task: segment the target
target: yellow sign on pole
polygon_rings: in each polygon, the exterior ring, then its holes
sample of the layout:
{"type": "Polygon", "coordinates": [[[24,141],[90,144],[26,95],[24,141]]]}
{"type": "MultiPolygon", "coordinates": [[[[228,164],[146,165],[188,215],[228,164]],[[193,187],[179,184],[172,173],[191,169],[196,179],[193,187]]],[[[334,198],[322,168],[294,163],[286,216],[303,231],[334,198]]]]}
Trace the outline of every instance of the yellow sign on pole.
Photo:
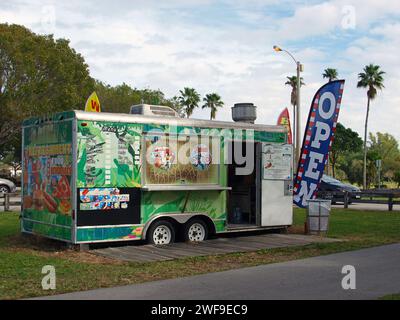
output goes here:
{"type": "Polygon", "coordinates": [[[101,112],[100,102],[96,92],[93,92],[89,97],[85,105],[85,111],[88,112],[101,112]]]}

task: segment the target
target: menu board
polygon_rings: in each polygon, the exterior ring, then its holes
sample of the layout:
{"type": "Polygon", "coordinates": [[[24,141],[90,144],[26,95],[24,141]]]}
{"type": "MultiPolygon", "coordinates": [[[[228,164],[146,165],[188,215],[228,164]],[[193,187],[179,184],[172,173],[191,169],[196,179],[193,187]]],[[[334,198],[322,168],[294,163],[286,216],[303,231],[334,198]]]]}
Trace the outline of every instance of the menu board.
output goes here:
{"type": "Polygon", "coordinates": [[[141,132],[142,128],[138,125],[134,124],[99,122],[85,122],[78,126],[78,155],[77,186],[82,188],[111,187],[140,187],[140,170],[141,162],[140,158],[141,132]]]}
{"type": "Polygon", "coordinates": [[[288,144],[278,145],[280,144],[263,144],[262,154],[263,180],[290,180],[292,176],[292,145],[288,144]]]}

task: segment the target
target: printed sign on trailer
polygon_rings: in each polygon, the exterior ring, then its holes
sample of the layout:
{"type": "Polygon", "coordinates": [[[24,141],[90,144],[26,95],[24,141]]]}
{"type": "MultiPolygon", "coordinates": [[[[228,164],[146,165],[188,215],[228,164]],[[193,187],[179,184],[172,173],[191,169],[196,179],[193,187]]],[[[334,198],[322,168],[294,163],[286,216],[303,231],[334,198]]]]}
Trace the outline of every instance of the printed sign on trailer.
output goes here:
{"type": "Polygon", "coordinates": [[[287,139],[288,144],[292,144],[292,134],[290,121],[290,117],[289,112],[287,108],[285,108],[281,113],[278,118],[277,125],[281,125],[285,126],[288,132],[288,141],[287,139]]]}
{"type": "Polygon", "coordinates": [[[298,165],[297,174],[295,178],[294,189],[294,203],[301,208],[307,207],[307,200],[315,198],[319,183],[322,177],[329,153],[332,145],[341,103],[344,85],[345,80],[338,80],[327,83],[319,89],[313,99],[304,136],[302,149],[298,165]]]}

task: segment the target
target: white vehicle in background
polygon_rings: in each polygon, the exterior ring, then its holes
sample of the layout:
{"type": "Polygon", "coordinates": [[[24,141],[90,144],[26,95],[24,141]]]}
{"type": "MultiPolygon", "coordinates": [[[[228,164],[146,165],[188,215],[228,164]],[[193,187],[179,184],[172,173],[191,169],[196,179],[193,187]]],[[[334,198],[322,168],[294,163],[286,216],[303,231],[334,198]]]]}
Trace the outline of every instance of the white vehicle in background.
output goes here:
{"type": "Polygon", "coordinates": [[[12,193],[16,191],[16,187],[15,183],[7,179],[1,178],[0,179],[0,194],[3,193],[12,193]]]}

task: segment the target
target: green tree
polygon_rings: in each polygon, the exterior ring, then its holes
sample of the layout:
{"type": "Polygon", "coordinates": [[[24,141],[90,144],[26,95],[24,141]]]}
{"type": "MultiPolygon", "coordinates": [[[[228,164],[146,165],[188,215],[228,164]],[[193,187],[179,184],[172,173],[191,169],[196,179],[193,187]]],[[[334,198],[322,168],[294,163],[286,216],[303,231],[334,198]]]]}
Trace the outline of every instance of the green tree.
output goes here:
{"type": "Polygon", "coordinates": [[[326,70],[325,68],[323,75],[322,73],[323,78],[327,78],[329,82],[331,82],[338,79],[338,73],[337,69],[331,68],[327,68],[326,70]]]}
{"type": "Polygon", "coordinates": [[[69,46],[69,41],[64,39],[54,39],[52,35],[36,35],[23,26],[16,25],[0,24],[0,145],[8,144],[14,136],[21,134],[21,121],[25,118],[58,111],[69,110],[76,108],[83,108],[85,101],[94,88],[94,81],[89,75],[89,69],[82,56],[69,46]]]}
{"type": "Polygon", "coordinates": [[[224,104],[220,96],[216,93],[210,93],[212,94],[207,94],[203,99],[204,104],[202,107],[202,109],[209,108],[210,110],[210,120],[211,120],[215,119],[217,111],[218,108],[223,107],[224,104]]]}
{"type": "Polygon", "coordinates": [[[370,146],[368,151],[376,154],[377,159],[382,159],[381,177],[388,181],[393,180],[396,171],[400,170],[400,154],[399,145],[396,139],[392,135],[385,133],[377,132],[376,136],[370,132],[369,138],[371,142],[370,146]]]}
{"type": "Polygon", "coordinates": [[[362,140],[359,136],[357,132],[354,131],[349,128],[345,128],[341,123],[337,123],[335,134],[335,138],[329,155],[330,161],[332,168],[332,174],[335,178],[335,169],[338,162],[343,155],[356,152],[361,152],[362,148],[362,140]]]}
{"type": "Polygon", "coordinates": [[[394,182],[398,183],[397,184],[397,188],[400,188],[400,170],[399,170],[395,172],[394,175],[394,182]]]}
{"type": "Polygon", "coordinates": [[[181,104],[178,97],[176,96],[174,96],[174,97],[167,100],[165,104],[173,109],[178,113],[179,117],[184,118],[186,114],[185,113],[184,107],[181,104]]]}
{"type": "MultiPolygon", "coordinates": [[[[345,173],[346,176],[350,183],[354,184],[363,185],[363,151],[356,153],[347,153],[343,155],[338,163],[338,168],[345,173]]],[[[377,153],[373,151],[368,151],[367,154],[367,187],[374,181],[376,173],[375,162],[379,157],[377,153]]]]}
{"type": "Polygon", "coordinates": [[[21,135],[14,135],[9,141],[7,144],[4,144],[0,146],[0,159],[1,163],[5,164],[13,168],[13,176],[15,177],[17,173],[17,171],[21,169],[21,158],[22,154],[21,135]]]}
{"type": "Polygon", "coordinates": [[[172,106],[172,99],[166,99],[164,93],[159,90],[145,89],[139,90],[141,89],[133,88],[125,83],[113,87],[96,80],[96,91],[99,97],[102,106],[102,110],[106,112],[121,113],[129,113],[130,107],[133,105],[144,103],[145,104],[172,106]]]}
{"type": "Polygon", "coordinates": [[[180,90],[180,95],[178,98],[181,105],[185,107],[185,113],[188,119],[191,116],[195,108],[197,108],[200,101],[200,96],[194,88],[190,88],[186,87],[182,90],[180,90]]]}
{"type": "Polygon", "coordinates": [[[362,178],[363,164],[362,157],[363,159],[362,153],[347,153],[342,156],[342,157],[338,163],[338,168],[344,172],[348,180],[351,184],[355,184],[362,185],[362,178]]]}
{"type": "Polygon", "coordinates": [[[363,175],[363,188],[366,189],[367,187],[367,140],[368,120],[371,100],[375,99],[377,93],[377,89],[383,90],[384,86],[383,84],[384,80],[383,75],[386,73],[380,69],[380,66],[372,64],[368,64],[370,65],[365,66],[362,73],[359,73],[358,77],[359,79],[357,86],[359,88],[367,88],[367,106],[365,122],[364,135],[364,144],[363,175]]]}
{"type": "Polygon", "coordinates": [[[155,90],[146,88],[148,89],[140,90],[139,90],[141,97],[141,102],[146,104],[159,105],[164,105],[168,102],[163,92],[159,89],[155,90]]]}
{"type": "Polygon", "coordinates": [[[139,91],[133,89],[128,85],[124,83],[113,87],[105,84],[99,81],[96,81],[96,92],[99,97],[100,102],[102,107],[102,111],[106,112],[127,113],[129,112],[131,106],[137,104],[141,103],[141,95],[139,91]]]}

